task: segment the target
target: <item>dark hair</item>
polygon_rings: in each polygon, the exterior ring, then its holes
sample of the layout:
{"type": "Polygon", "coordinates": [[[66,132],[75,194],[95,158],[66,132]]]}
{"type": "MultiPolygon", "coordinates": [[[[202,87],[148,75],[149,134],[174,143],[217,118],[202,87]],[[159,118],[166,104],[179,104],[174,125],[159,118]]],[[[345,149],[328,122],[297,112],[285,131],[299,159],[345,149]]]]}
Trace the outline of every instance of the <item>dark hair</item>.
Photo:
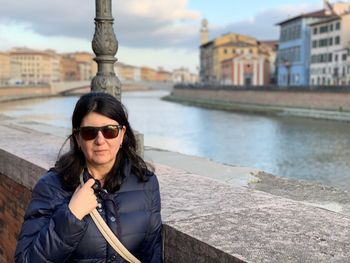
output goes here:
{"type": "MultiPolygon", "coordinates": [[[[128,169],[142,181],[147,181],[149,176],[153,174],[151,170],[147,166],[143,159],[137,154],[136,147],[136,141],[135,136],[128,121],[127,112],[125,108],[120,101],[108,93],[96,92],[91,92],[80,97],[75,106],[72,117],[72,130],[79,128],[84,117],[91,112],[95,112],[117,121],[121,125],[125,126],[126,130],[121,147],[118,152],[115,163],[111,170],[107,175],[105,179],[104,188],[110,192],[115,192],[119,189],[125,176],[124,172],[128,169]]],[[[75,137],[73,133],[65,140],[70,142],[70,150],[66,153],[59,157],[53,169],[59,174],[64,188],[73,191],[79,184],[79,176],[85,165],[85,157],[83,153],[79,148],[75,137]]]]}

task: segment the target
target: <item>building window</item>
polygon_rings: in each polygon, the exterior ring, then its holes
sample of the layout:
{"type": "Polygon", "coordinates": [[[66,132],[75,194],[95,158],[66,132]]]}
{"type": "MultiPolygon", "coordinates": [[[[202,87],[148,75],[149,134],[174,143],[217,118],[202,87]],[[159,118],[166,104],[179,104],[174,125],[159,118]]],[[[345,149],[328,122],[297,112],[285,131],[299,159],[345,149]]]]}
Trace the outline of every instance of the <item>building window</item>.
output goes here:
{"type": "Polygon", "coordinates": [[[318,28],[316,26],[313,30],[313,34],[316,35],[318,32],[318,28]]]}
{"type": "Polygon", "coordinates": [[[345,61],[347,60],[347,54],[342,54],[342,60],[345,61]]]}
{"type": "Polygon", "coordinates": [[[294,75],[295,79],[294,80],[295,84],[298,84],[300,79],[300,78],[299,74],[296,74],[294,75]]]}
{"type": "Polygon", "coordinates": [[[333,44],[333,38],[329,38],[328,41],[329,46],[332,46],[333,44]]]}
{"type": "Polygon", "coordinates": [[[338,56],[339,55],[335,54],[335,59],[336,63],[338,60],[338,56]]]}
{"type": "Polygon", "coordinates": [[[325,26],[321,26],[320,29],[320,33],[324,33],[328,32],[328,26],[327,25],[325,26]]]}
{"type": "Polygon", "coordinates": [[[328,62],[332,62],[332,57],[333,57],[331,52],[330,54],[329,52],[328,57],[328,62]]]}
{"type": "Polygon", "coordinates": [[[340,22],[337,22],[335,28],[337,29],[335,30],[340,30],[340,22]]]}
{"type": "Polygon", "coordinates": [[[335,45],[341,44],[340,43],[340,36],[336,36],[338,37],[335,37],[335,45]]]}
{"type": "Polygon", "coordinates": [[[313,40],[312,42],[312,46],[313,48],[317,48],[317,40],[313,40]]]}
{"type": "Polygon", "coordinates": [[[330,24],[329,28],[330,26],[330,31],[333,31],[333,24],[330,24]]]}
{"type": "Polygon", "coordinates": [[[227,49],[224,49],[224,54],[227,54],[227,49]]]}

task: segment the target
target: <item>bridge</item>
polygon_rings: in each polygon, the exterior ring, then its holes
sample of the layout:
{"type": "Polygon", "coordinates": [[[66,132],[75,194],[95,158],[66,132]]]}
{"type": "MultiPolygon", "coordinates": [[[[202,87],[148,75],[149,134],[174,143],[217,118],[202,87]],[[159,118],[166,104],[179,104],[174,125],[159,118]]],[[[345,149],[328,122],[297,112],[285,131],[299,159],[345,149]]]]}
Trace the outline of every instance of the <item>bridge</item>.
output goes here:
{"type": "MultiPolygon", "coordinates": [[[[59,95],[66,95],[79,94],[86,93],[90,91],[90,81],[70,81],[68,82],[55,82],[48,84],[44,84],[29,86],[0,86],[0,101],[6,101],[27,98],[32,98],[52,96],[59,95]]],[[[169,91],[172,90],[174,84],[171,82],[142,81],[141,81],[122,81],[122,91],[133,90],[148,90],[152,89],[169,91]]]]}

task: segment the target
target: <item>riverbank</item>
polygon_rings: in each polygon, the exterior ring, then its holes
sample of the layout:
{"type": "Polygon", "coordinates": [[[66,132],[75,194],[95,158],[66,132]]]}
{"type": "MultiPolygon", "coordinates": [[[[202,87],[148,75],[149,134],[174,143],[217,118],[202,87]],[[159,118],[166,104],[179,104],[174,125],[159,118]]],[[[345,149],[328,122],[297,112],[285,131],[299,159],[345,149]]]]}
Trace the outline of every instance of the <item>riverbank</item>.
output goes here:
{"type": "Polygon", "coordinates": [[[336,91],[338,92],[322,91],[286,90],[248,90],[241,89],[237,90],[198,88],[185,88],[175,88],[170,95],[163,97],[164,100],[180,103],[187,105],[197,106],[212,109],[260,114],[270,115],[303,117],[310,118],[330,120],[350,122],[350,92],[336,91]]]}
{"type": "MultiPolygon", "coordinates": [[[[0,87],[0,103],[5,102],[24,100],[35,99],[40,98],[59,97],[63,94],[52,94],[50,86],[29,87],[23,86],[21,87],[0,87]]],[[[122,86],[122,92],[128,92],[149,91],[153,89],[145,84],[140,83],[127,83],[122,86]]],[[[70,93],[68,93],[64,96],[78,96],[82,94],[90,92],[90,85],[85,87],[81,87],[78,91],[73,91],[70,93]]]]}
{"type": "MultiPolygon", "coordinates": [[[[156,148],[149,146],[144,146],[144,156],[147,161],[154,164],[160,164],[179,169],[192,174],[196,174],[237,186],[248,188],[265,192],[274,195],[306,203],[318,207],[324,208],[339,213],[350,215],[350,193],[335,187],[327,186],[313,182],[300,180],[296,180],[269,174],[261,170],[255,168],[234,166],[215,162],[209,159],[202,158],[156,148]]],[[[53,135],[63,139],[67,137],[69,133],[69,129],[61,128],[37,122],[31,122],[2,115],[0,115],[0,120],[6,127],[21,127],[22,130],[32,130],[53,135]]]]}

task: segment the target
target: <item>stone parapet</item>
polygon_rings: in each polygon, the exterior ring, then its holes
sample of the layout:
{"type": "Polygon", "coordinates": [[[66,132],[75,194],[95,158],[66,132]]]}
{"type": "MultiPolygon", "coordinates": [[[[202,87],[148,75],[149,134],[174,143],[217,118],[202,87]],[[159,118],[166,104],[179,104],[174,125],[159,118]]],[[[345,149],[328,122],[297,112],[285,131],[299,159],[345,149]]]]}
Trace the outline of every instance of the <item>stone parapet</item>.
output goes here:
{"type": "MultiPolygon", "coordinates": [[[[302,262],[350,262],[350,217],[348,216],[251,189],[226,183],[160,164],[155,163],[156,172],[160,183],[162,202],[162,214],[164,225],[164,248],[165,262],[302,262]]],[[[28,194],[20,196],[20,189],[32,189],[36,182],[43,172],[53,165],[64,138],[36,131],[15,124],[10,120],[2,119],[0,123],[0,181],[0,193],[7,193],[0,196],[0,229],[1,237],[6,231],[6,236],[17,236],[24,209],[23,199],[28,199],[28,194]],[[18,195],[17,209],[22,207],[22,211],[14,212],[13,205],[5,205],[9,193],[14,197],[18,195]]],[[[15,243],[5,246],[1,242],[0,257],[7,260],[14,251],[15,243]]]]}

